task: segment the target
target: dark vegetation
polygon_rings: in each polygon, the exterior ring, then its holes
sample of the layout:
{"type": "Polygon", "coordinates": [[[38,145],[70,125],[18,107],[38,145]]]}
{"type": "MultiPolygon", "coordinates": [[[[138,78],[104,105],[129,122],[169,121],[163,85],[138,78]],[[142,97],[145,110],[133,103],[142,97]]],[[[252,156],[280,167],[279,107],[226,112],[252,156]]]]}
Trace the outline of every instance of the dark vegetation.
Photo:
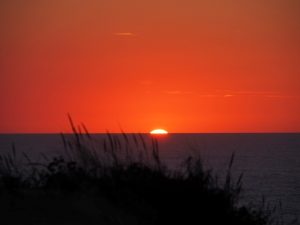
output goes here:
{"type": "Polygon", "coordinates": [[[49,159],[44,163],[33,162],[30,158],[25,155],[21,158],[26,166],[21,166],[16,150],[12,146],[12,153],[0,156],[0,206],[1,224],[127,224],[220,224],[243,225],[255,225],[276,224],[272,219],[272,211],[263,205],[259,207],[241,206],[239,200],[242,189],[242,176],[232,179],[231,170],[234,154],[230,160],[225,181],[221,183],[212,171],[204,169],[200,158],[187,157],[178,170],[170,170],[163,163],[159,155],[157,138],[145,139],[141,134],[131,134],[113,135],[108,133],[106,138],[100,146],[89,133],[83,125],[77,128],[70,119],[73,135],[62,135],[65,151],[63,156],[49,159]]]}

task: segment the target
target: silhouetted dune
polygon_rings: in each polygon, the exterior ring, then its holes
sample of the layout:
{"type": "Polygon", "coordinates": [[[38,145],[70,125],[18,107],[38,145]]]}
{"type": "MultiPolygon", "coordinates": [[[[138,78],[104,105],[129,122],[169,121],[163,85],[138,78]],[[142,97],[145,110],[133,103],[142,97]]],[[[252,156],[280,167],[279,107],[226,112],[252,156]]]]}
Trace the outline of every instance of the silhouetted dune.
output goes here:
{"type": "Polygon", "coordinates": [[[61,135],[66,152],[61,156],[51,159],[46,163],[32,162],[28,156],[24,155],[25,166],[20,167],[16,151],[13,147],[10,155],[2,155],[0,159],[0,200],[1,224],[212,224],[255,225],[274,224],[272,210],[263,203],[260,207],[240,206],[239,200],[242,189],[242,175],[236,179],[232,177],[231,172],[234,156],[230,159],[225,182],[221,183],[212,170],[204,169],[200,158],[187,157],[182,164],[181,169],[171,170],[166,167],[160,159],[158,146],[156,138],[152,137],[147,140],[140,134],[124,134],[120,137],[108,133],[102,144],[96,143],[86,129],[84,134],[76,129],[71,119],[70,120],[74,134],[70,136],[61,135]]]}

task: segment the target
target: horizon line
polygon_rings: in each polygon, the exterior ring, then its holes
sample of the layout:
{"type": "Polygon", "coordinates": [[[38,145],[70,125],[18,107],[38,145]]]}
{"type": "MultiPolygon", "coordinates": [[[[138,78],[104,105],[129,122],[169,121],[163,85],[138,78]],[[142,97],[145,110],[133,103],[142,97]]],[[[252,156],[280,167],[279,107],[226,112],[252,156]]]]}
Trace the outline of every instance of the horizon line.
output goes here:
{"type": "MultiPolygon", "coordinates": [[[[244,131],[242,132],[168,132],[168,134],[300,134],[300,131],[262,131],[250,132],[244,131]]],[[[72,132],[0,132],[0,135],[50,135],[54,135],[59,134],[57,135],[65,134],[70,135],[75,133],[71,131],[72,132]]],[[[88,134],[94,135],[101,134],[150,134],[150,132],[111,132],[107,131],[109,132],[88,132],[88,134]]],[[[86,135],[87,133],[83,131],[82,135],[86,135]]]]}

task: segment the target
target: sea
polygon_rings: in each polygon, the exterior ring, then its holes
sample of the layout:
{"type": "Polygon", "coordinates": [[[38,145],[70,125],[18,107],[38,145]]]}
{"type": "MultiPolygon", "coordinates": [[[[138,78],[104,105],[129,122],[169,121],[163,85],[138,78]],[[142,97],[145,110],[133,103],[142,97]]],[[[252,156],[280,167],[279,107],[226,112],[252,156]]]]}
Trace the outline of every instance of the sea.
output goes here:
{"type": "MultiPolygon", "coordinates": [[[[241,198],[241,202],[244,204],[256,205],[261,206],[264,201],[266,207],[272,208],[276,206],[276,215],[286,223],[294,220],[300,221],[300,133],[265,133],[203,134],[192,133],[194,134],[170,134],[162,136],[157,136],[158,147],[160,156],[167,166],[172,169],[180,168],[182,162],[190,156],[201,157],[205,168],[210,169],[219,177],[221,183],[227,172],[232,155],[234,155],[234,159],[231,170],[233,176],[236,180],[240,174],[243,174],[243,190],[241,198]]],[[[22,158],[24,153],[35,160],[44,160],[45,156],[50,158],[59,155],[63,155],[65,150],[62,139],[61,134],[0,134],[0,154],[7,154],[13,151],[13,144],[18,157],[22,158]]],[[[105,139],[109,138],[109,134],[92,134],[92,138],[98,140],[100,144],[105,139]]],[[[124,134],[112,134],[119,136],[124,139],[124,134]]],[[[144,133],[143,136],[150,139],[150,135],[144,133]]]]}

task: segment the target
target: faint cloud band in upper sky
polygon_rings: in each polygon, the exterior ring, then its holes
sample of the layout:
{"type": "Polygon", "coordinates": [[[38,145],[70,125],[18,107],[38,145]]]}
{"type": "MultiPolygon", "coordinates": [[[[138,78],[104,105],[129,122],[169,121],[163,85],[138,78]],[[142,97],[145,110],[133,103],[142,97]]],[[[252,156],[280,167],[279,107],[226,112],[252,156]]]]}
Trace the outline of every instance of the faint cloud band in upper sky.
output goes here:
{"type": "Polygon", "coordinates": [[[114,35],[119,36],[136,36],[134,33],[130,32],[117,32],[115,33],[114,34],[114,35]]]}

